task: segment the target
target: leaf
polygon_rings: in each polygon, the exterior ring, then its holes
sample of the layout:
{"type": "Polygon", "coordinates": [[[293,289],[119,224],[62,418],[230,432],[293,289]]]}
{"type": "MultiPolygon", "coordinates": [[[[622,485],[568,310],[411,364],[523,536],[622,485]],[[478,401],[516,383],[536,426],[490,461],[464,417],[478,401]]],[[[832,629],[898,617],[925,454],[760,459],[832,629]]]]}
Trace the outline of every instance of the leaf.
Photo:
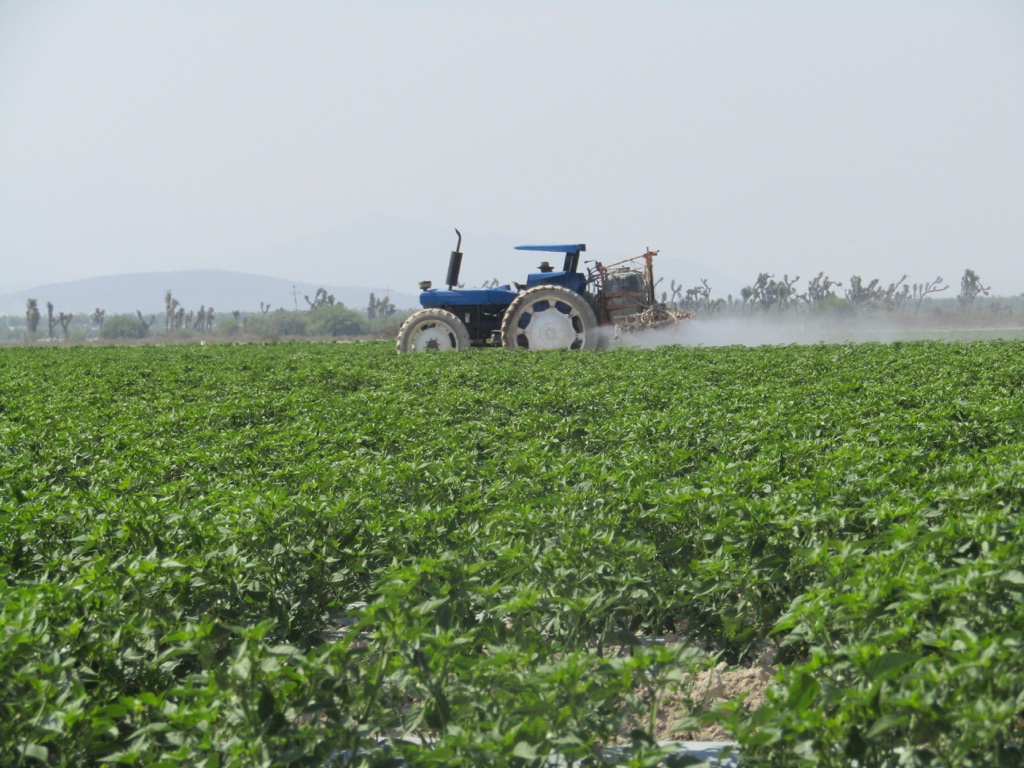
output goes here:
{"type": "Polygon", "coordinates": [[[868,677],[877,680],[891,679],[899,674],[902,670],[918,661],[920,657],[914,654],[903,652],[887,652],[868,663],[865,671],[868,677]]]}
{"type": "Polygon", "coordinates": [[[257,713],[260,721],[266,721],[274,715],[276,710],[276,701],[272,692],[264,685],[261,690],[257,713]]]}
{"type": "Polygon", "coordinates": [[[48,763],[48,750],[46,746],[38,744],[27,744],[19,748],[24,757],[40,761],[45,764],[48,763]]]}
{"type": "Polygon", "coordinates": [[[1000,579],[1007,582],[1018,585],[1024,585],[1024,573],[1018,570],[1010,570],[1001,575],[1000,579]]]}
{"type": "Polygon", "coordinates": [[[892,729],[902,725],[908,721],[909,716],[905,714],[899,714],[891,713],[879,717],[872,725],[867,734],[867,739],[873,739],[892,729]]]}
{"type": "Polygon", "coordinates": [[[820,684],[808,673],[801,673],[789,687],[787,699],[788,705],[796,711],[802,711],[810,707],[820,690],[820,684]]]}
{"type": "Polygon", "coordinates": [[[512,756],[527,760],[536,760],[538,756],[535,747],[524,740],[517,742],[512,751],[512,756]]]}

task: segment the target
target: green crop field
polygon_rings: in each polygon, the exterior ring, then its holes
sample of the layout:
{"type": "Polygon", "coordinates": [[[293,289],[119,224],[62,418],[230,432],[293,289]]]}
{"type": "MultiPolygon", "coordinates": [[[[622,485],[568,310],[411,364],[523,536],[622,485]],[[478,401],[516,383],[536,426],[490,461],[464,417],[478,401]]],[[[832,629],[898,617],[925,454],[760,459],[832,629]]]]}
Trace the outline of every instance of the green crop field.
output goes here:
{"type": "Polygon", "coordinates": [[[723,727],[746,765],[1020,766],[1024,757],[1024,341],[631,349],[576,353],[395,355],[392,343],[31,348],[0,348],[0,764],[7,766],[541,766],[554,754],[572,766],[599,765],[613,753],[618,765],[665,765],[654,724],[669,699],[679,735],[723,727]],[[762,707],[708,700],[695,682],[710,666],[748,664],[770,648],[778,669],[762,707]]]}

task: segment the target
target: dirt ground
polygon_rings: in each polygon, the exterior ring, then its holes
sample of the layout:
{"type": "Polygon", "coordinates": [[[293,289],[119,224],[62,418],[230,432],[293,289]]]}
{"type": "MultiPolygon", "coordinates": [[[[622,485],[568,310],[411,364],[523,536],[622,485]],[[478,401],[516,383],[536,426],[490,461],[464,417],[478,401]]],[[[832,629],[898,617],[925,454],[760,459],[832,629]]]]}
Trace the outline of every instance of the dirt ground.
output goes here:
{"type": "Polygon", "coordinates": [[[675,724],[689,714],[687,698],[692,699],[700,707],[706,708],[743,697],[744,706],[754,711],[765,702],[765,693],[776,673],[775,648],[765,648],[751,666],[728,668],[724,662],[695,676],[684,675],[682,681],[684,689],[689,695],[668,695],[662,702],[655,731],[655,740],[730,741],[730,737],[720,725],[712,725],[696,730],[676,729],[675,724]]]}

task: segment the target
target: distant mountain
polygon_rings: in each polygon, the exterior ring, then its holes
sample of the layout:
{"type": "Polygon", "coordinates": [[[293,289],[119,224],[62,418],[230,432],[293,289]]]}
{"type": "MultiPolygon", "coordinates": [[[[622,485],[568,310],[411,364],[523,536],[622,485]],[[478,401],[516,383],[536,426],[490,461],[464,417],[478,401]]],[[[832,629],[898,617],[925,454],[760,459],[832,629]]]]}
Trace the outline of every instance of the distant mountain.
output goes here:
{"type": "Polygon", "coordinates": [[[171,290],[174,296],[186,310],[198,310],[201,306],[212,307],[219,313],[260,311],[261,302],[274,308],[308,309],[304,296],[312,298],[321,286],[338,301],[356,310],[367,306],[370,292],[380,296],[387,293],[398,309],[419,308],[418,295],[389,291],[383,287],[346,287],[315,284],[249,274],[215,270],[190,270],[107,276],[45,285],[0,296],[0,315],[24,315],[27,299],[36,299],[43,314],[48,301],[53,303],[55,312],[90,313],[99,307],[109,315],[127,313],[161,314],[165,311],[164,298],[167,290],[171,290]]]}

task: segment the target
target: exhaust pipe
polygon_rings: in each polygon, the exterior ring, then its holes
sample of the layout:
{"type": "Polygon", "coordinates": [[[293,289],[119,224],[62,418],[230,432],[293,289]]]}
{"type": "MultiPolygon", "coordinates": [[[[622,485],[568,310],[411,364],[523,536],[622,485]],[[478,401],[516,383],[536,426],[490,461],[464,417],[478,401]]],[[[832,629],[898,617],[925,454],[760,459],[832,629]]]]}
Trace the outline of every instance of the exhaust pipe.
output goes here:
{"type": "Polygon", "coordinates": [[[446,280],[449,290],[459,285],[458,284],[462,260],[463,255],[460,250],[461,246],[461,234],[457,228],[455,230],[458,237],[457,245],[455,250],[451,252],[446,280]]]}

